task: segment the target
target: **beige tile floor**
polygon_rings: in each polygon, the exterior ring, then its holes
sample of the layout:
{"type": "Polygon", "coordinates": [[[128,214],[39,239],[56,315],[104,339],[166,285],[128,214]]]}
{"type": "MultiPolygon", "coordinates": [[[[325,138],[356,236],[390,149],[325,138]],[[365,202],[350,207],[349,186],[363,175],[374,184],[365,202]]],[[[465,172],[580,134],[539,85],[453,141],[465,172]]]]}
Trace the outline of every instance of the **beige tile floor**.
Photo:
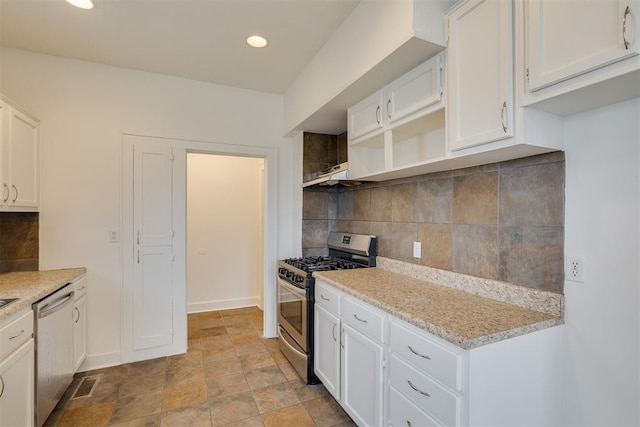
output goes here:
{"type": "Polygon", "coordinates": [[[298,376],[278,348],[277,339],[261,339],[262,313],[258,308],[237,309],[193,314],[188,317],[189,348],[187,354],[161,358],[77,374],[64,397],[46,422],[45,426],[120,426],[124,427],[143,426],[244,426],[304,427],[356,426],[322,386],[307,386],[298,376]],[[91,396],[72,398],[80,382],[87,375],[98,379],[91,396]]]}

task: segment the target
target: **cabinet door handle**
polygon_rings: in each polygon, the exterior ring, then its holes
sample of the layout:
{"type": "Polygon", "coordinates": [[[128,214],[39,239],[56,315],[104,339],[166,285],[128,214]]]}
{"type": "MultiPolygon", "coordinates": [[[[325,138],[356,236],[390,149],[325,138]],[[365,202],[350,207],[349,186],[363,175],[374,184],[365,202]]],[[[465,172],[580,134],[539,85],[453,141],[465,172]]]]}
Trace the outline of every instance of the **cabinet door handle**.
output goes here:
{"type": "Polygon", "coordinates": [[[343,350],[344,348],[344,337],[343,339],[344,332],[344,328],[341,329],[341,335],[340,346],[343,350]]]}
{"type": "Polygon", "coordinates": [[[391,117],[391,109],[390,111],[391,103],[391,99],[388,99],[386,107],[387,113],[389,120],[391,117]]]}
{"type": "Polygon", "coordinates": [[[13,188],[15,192],[15,196],[12,202],[13,203],[15,203],[18,198],[18,190],[16,186],[14,185],[16,184],[12,184],[12,188],[13,188]]]}
{"type": "Polygon", "coordinates": [[[4,380],[2,377],[3,376],[0,376],[0,380],[2,387],[0,393],[0,398],[2,397],[5,389],[5,385],[4,380]]]}
{"type": "Polygon", "coordinates": [[[380,124],[380,109],[381,111],[379,104],[376,109],[376,113],[375,113],[377,124],[380,124]]]}
{"type": "Polygon", "coordinates": [[[414,354],[418,356],[426,359],[431,360],[431,358],[427,355],[422,354],[413,349],[414,348],[410,345],[408,345],[408,349],[414,354]]]}
{"type": "Polygon", "coordinates": [[[21,336],[25,331],[24,329],[21,329],[20,332],[19,332],[15,335],[9,338],[9,340],[12,340],[21,336]]]}
{"type": "Polygon", "coordinates": [[[353,317],[357,320],[364,323],[368,323],[369,322],[365,319],[362,319],[357,316],[357,314],[353,314],[353,317]]]}
{"type": "Polygon", "coordinates": [[[325,297],[323,294],[320,294],[321,298],[322,299],[326,301],[330,301],[330,299],[325,297]]]}
{"type": "Polygon", "coordinates": [[[412,427],[412,424],[410,420],[406,420],[407,425],[408,427],[412,427]]]}
{"type": "Polygon", "coordinates": [[[140,243],[140,232],[138,229],[137,233],[137,237],[136,238],[138,246],[140,243]]]}
{"type": "Polygon", "coordinates": [[[74,307],[75,311],[77,314],[77,319],[75,321],[76,325],[77,324],[80,318],[80,313],[78,308],[76,307],[74,307]]]}
{"type": "Polygon", "coordinates": [[[502,127],[505,134],[507,131],[507,125],[505,119],[505,115],[507,107],[507,105],[506,101],[504,101],[502,106],[501,113],[501,119],[502,127]]]}
{"type": "Polygon", "coordinates": [[[8,200],[10,196],[10,190],[7,184],[5,183],[3,183],[3,192],[5,188],[6,190],[6,197],[3,198],[3,203],[6,203],[8,200]]]}
{"type": "Polygon", "coordinates": [[[332,335],[335,343],[336,341],[337,343],[337,337],[336,339],[335,331],[337,326],[337,322],[335,325],[334,323],[332,330],[332,335]]]}
{"type": "Polygon", "coordinates": [[[626,28],[627,24],[627,17],[631,14],[631,10],[630,6],[627,5],[624,12],[623,19],[622,31],[623,35],[623,39],[625,50],[628,50],[630,43],[628,39],[627,38],[627,32],[626,28]]]}
{"type": "Polygon", "coordinates": [[[419,389],[415,386],[413,384],[410,380],[407,380],[408,383],[411,388],[417,392],[427,397],[431,397],[429,393],[426,392],[419,389]]]}

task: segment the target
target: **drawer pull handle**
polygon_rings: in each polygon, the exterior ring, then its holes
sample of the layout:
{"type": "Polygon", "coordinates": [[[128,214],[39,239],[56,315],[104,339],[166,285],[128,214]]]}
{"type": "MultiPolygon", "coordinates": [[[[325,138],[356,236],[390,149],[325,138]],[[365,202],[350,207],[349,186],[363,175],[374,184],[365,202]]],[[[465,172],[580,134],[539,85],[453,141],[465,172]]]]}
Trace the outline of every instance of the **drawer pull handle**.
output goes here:
{"type": "Polygon", "coordinates": [[[417,388],[418,387],[414,386],[410,380],[407,380],[408,383],[411,388],[417,392],[427,397],[431,397],[430,394],[417,388]]]}
{"type": "Polygon", "coordinates": [[[5,384],[4,380],[1,375],[0,377],[0,381],[2,385],[2,388],[0,392],[0,399],[3,396],[5,388],[5,384]]]}
{"type": "Polygon", "coordinates": [[[408,345],[408,349],[414,354],[418,356],[426,359],[431,360],[431,358],[427,355],[422,354],[413,349],[414,348],[410,345],[408,345]]]}
{"type": "Polygon", "coordinates": [[[335,343],[336,341],[337,343],[337,339],[335,334],[336,326],[337,328],[337,324],[336,322],[333,326],[332,331],[332,335],[335,343]]]}
{"type": "Polygon", "coordinates": [[[20,332],[17,333],[17,335],[15,335],[9,338],[11,340],[15,339],[16,338],[17,338],[22,335],[25,331],[24,329],[21,329],[20,332]]]}
{"type": "Polygon", "coordinates": [[[366,319],[362,319],[357,316],[357,314],[353,314],[354,318],[359,321],[364,323],[368,323],[366,319]]]}
{"type": "Polygon", "coordinates": [[[320,294],[321,298],[322,299],[326,301],[330,301],[330,299],[325,297],[323,294],[320,294]]]}
{"type": "Polygon", "coordinates": [[[377,124],[379,125],[380,123],[380,111],[381,109],[379,105],[378,105],[376,109],[375,115],[377,124]]]}
{"type": "Polygon", "coordinates": [[[628,39],[627,38],[627,16],[631,14],[631,10],[629,6],[627,4],[623,17],[623,25],[622,27],[623,39],[625,50],[628,50],[630,43],[628,39]]]}

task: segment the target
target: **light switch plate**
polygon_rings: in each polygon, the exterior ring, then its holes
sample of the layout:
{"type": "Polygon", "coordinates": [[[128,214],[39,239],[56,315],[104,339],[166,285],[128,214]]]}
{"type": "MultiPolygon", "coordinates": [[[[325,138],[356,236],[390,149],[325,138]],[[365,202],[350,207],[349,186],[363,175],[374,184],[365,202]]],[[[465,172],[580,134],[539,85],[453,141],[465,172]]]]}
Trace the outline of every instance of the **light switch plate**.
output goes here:
{"type": "Polygon", "coordinates": [[[413,257],[416,258],[421,258],[421,242],[414,242],[413,245],[413,257]]]}

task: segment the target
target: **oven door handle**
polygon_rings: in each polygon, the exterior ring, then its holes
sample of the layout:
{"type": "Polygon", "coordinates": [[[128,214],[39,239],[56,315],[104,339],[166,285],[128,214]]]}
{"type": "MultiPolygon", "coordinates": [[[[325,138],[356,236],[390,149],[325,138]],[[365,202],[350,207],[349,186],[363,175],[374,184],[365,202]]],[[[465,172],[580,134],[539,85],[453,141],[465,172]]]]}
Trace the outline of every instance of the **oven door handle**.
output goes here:
{"type": "Polygon", "coordinates": [[[293,285],[292,285],[278,277],[278,281],[280,285],[284,286],[284,287],[298,296],[303,297],[301,298],[306,298],[306,294],[304,289],[301,289],[293,285]]]}

